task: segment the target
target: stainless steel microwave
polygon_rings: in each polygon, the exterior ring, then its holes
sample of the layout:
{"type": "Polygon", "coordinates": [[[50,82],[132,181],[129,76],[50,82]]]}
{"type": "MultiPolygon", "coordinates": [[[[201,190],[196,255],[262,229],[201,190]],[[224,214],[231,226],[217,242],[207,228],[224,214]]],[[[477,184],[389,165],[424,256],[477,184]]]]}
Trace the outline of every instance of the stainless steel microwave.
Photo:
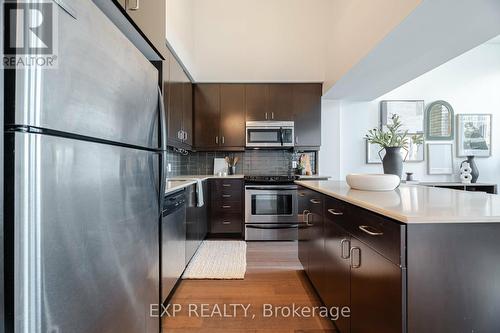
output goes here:
{"type": "Polygon", "coordinates": [[[264,148],[281,147],[294,147],[294,121],[248,121],[246,124],[246,147],[255,148],[260,147],[264,148]]]}

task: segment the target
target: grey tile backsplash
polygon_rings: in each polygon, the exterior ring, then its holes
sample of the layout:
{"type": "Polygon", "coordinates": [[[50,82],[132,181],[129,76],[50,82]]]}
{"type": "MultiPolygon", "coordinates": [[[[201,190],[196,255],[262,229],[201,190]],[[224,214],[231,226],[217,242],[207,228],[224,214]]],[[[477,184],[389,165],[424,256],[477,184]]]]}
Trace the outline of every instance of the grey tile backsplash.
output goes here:
{"type": "MultiPolygon", "coordinates": [[[[213,162],[214,158],[223,158],[226,156],[238,156],[240,160],[236,167],[236,174],[256,175],[260,174],[273,175],[286,174],[292,171],[292,161],[298,159],[298,154],[292,151],[278,150],[248,150],[244,152],[191,152],[187,155],[183,155],[170,148],[167,154],[167,162],[171,164],[171,171],[168,176],[191,175],[198,175],[213,174],[213,162]]],[[[315,168],[315,158],[316,156],[314,152],[309,152],[313,171],[315,168]]]]}

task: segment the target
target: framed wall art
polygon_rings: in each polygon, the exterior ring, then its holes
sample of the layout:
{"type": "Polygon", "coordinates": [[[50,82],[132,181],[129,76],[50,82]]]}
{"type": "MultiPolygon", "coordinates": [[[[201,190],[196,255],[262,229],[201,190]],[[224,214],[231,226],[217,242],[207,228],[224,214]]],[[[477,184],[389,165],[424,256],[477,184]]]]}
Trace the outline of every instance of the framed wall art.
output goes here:
{"type": "Polygon", "coordinates": [[[381,128],[392,123],[392,118],[394,115],[398,115],[403,125],[401,129],[404,131],[406,130],[410,133],[416,133],[420,134],[424,133],[424,120],[425,116],[424,107],[424,100],[386,100],[380,102],[381,128]]]}
{"type": "Polygon", "coordinates": [[[492,114],[459,114],[457,117],[457,156],[460,157],[472,156],[481,157],[487,157],[491,156],[492,132],[492,114]]]}
{"type": "Polygon", "coordinates": [[[428,160],[428,175],[446,175],[453,174],[453,143],[428,143],[427,146],[428,154],[427,152],[428,160]]]}

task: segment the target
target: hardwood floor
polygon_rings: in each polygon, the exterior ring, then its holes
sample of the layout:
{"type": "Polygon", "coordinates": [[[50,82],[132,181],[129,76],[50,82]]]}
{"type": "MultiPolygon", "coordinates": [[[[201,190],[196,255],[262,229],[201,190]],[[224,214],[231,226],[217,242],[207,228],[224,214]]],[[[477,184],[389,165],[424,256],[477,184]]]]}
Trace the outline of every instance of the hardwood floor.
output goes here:
{"type": "Polygon", "coordinates": [[[247,272],[244,280],[182,280],[171,301],[171,304],[179,304],[181,309],[174,318],[172,309],[169,309],[170,316],[164,316],[162,323],[163,332],[169,332],[240,333],[275,333],[302,332],[306,333],[335,332],[332,322],[328,319],[317,316],[308,318],[286,317],[288,311],[276,317],[264,317],[263,306],[270,303],[274,306],[301,307],[312,307],[321,305],[307,278],[297,257],[297,242],[249,242],[247,248],[247,272]],[[206,314],[210,314],[216,305],[223,311],[224,304],[227,308],[226,316],[202,317],[202,304],[208,304],[206,314]],[[242,306],[236,306],[236,316],[232,316],[234,307],[230,304],[250,305],[245,318],[242,306]],[[189,314],[190,303],[193,311],[189,314]]]}

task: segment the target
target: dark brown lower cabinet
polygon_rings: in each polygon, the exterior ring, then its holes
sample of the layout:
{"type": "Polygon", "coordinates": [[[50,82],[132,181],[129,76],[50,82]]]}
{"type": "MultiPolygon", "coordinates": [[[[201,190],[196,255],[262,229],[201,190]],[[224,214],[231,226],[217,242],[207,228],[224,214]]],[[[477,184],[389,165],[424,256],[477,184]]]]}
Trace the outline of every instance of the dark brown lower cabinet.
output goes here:
{"type": "Polygon", "coordinates": [[[310,196],[313,192],[304,188],[299,188],[298,193],[298,215],[299,221],[303,222],[303,224],[299,226],[298,235],[298,257],[306,273],[309,271],[309,256],[312,238],[308,220],[310,219],[309,202],[310,196]]]}
{"type": "Polygon", "coordinates": [[[387,259],[371,248],[355,238],[351,238],[351,255],[350,259],[351,265],[350,277],[351,303],[351,333],[365,333],[369,332],[398,333],[403,332],[402,311],[403,300],[402,289],[403,291],[402,281],[403,277],[401,268],[387,259]]]}
{"type": "MultiPolygon", "coordinates": [[[[336,224],[334,220],[327,218],[325,220],[325,264],[326,293],[323,300],[326,306],[342,308],[351,304],[350,299],[350,262],[349,258],[350,244],[350,237],[346,231],[336,224]]],[[[350,318],[340,317],[335,323],[340,332],[350,332],[350,318]]]]}
{"type": "Polygon", "coordinates": [[[210,234],[236,234],[241,236],[243,232],[244,222],[244,208],[243,201],[244,183],[242,179],[212,179],[210,182],[210,234]]]}
{"type": "Polygon", "coordinates": [[[300,213],[311,222],[302,224],[299,234],[298,252],[300,260],[312,284],[326,306],[339,308],[350,306],[350,318],[341,318],[335,322],[339,333],[399,333],[500,332],[500,319],[495,310],[500,298],[500,265],[498,259],[500,255],[500,223],[452,223],[448,222],[426,223],[403,223],[348,203],[299,186],[298,192],[300,213]],[[322,214],[317,211],[321,201],[324,208],[322,214]]]}
{"type": "Polygon", "coordinates": [[[310,279],[320,296],[323,295],[326,289],[325,272],[325,263],[324,232],[323,207],[323,196],[316,193],[309,198],[310,207],[309,211],[310,211],[308,222],[310,225],[309,229],[310,235],[310,239],[308,271],[308,275],[310,279]]]}
{"type": "Polygon", "coordinates": [[[404,250],[404,231],[400,231],[396,222],[386,221],[395,224],[389,226],[377,220],[372,226],[367,219],[367,213],[362,209],[333,198],[299,187],[299,207],[306,223],[299,231],[299,258],[309,279],[325,305],[341,309],[346,306],[350,308],[350,317],[341,317],[334,322],[339,332],[346,333],[398,333],[405,332],[404,324],[405,312],[404,296],[405,288],[404,281],[406,274],[399,261],[394,263],[381,253],[393,253],[386,250],[397,248],[402,244],[404,250]]]}

